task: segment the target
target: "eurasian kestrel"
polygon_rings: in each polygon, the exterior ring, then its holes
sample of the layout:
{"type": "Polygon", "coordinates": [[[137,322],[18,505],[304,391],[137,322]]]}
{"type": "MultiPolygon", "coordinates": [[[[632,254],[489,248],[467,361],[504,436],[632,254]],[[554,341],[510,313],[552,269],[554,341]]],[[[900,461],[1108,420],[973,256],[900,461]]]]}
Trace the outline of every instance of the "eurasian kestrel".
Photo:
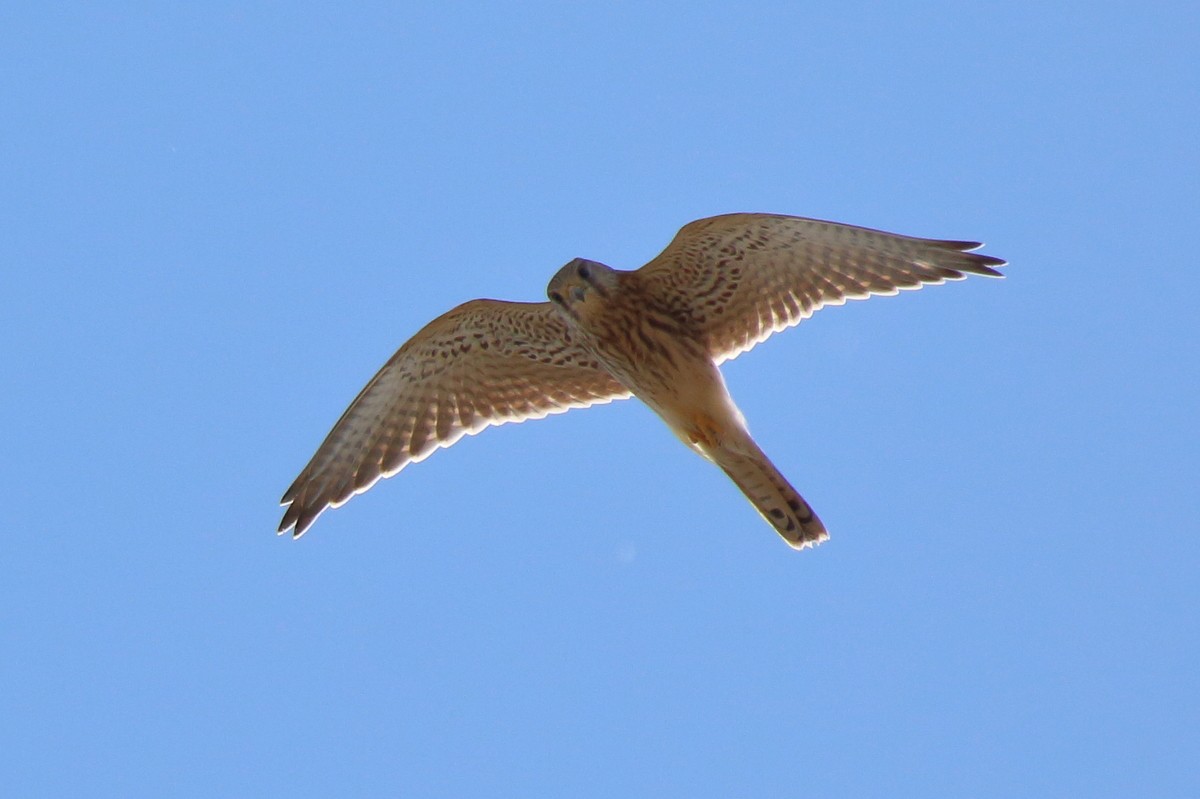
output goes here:
{"type": "Polygon", "coordinates": [[[287,507],[278,531],[302,535],[325,508],[338,506],[409,464],[488,426],[534,418],[636,395],[654,410],[690,448],[722,468],[768,522],[794,548],[805,548],[829,537],[822,522],[755,443],[724,384],[718,365],[828,305],[964,278],[966,273],[998,277],[1002,259],[970,252],[980,243],[923,239],[806,218],[760,214],[730,214],[686,224],[662,253],[637,271],[621,271],[581,258],[561,268],[547,286],[549,301],[536,304],[474,299],[435,319],[404,344],[357,396],[281,500],[287,507]]]}

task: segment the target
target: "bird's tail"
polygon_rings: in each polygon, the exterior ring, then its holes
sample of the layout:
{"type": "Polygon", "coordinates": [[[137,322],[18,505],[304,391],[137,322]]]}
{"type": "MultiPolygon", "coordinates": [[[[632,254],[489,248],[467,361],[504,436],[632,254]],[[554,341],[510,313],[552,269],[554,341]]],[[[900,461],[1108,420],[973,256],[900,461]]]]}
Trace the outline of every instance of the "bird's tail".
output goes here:
{"type": "Polygon", "coordinates": [[[793,548],[800,549],[816,545],[827,539],[828,534],[824,526],[808,504],[753,441],[747,436],[738,448],[722,447],[706,453],[735,483],[760,513],[793,548]]]}

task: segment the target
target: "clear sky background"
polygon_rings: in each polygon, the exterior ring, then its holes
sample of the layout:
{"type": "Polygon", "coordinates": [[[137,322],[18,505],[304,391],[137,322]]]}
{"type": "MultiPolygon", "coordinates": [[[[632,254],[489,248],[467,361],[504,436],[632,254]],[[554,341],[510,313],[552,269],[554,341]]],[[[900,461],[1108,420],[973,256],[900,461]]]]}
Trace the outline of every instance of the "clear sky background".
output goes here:
{"type": "Polygon", "coordinates": [[[1200,796],[1200,489],[1195,238],[1200,220],[1200,18],[1196,3],[806,3],[210,4],[12,4],[0,13],[0,450],[0,780],[7,796],[1200,796]],[[632,401],[489,431],[441,452],[322,518],[300,542],[274,535],[280,495],[363,384],[401,343],[433,317],[474,296],[538,301],[552,272],[576,255],[631,269],[651,258],[687,220],[730,211],[768,211],[826,218],[922,236],[977,239],[1011,264],[1007,281],[974,280],[827,310],[726,366],[727,380],[761,445],[819,512],[834,536],[817,550],[790,552],[717,469],[688,452],[646,408],[632,401]]]}

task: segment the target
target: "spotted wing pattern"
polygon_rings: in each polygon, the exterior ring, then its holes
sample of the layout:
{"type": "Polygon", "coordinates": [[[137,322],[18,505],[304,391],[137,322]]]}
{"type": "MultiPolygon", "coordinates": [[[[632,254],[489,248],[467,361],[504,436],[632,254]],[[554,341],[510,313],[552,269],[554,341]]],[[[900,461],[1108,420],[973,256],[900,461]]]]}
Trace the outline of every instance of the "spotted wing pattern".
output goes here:
{"type": "Polygon", "coordinates": [[[628,397],[630,393],[600,366],[593,356],[573,341],[571,332],[549,303],[519,303],[477,299],[460,306],[430,323],[403,345],[358,395],[281,500],[288,506],[279,528],[281,533],[291,529],[298,538],[326,508],[338,506],[404,467],[489,426],[528,419],[628,397]]]}
{"type": "Polygon", "coordinates": [[[823,306],[843,304],[847,299],[862,299],[964,278],[968,273],[1002,278],[994,268],[1006,264],[1002,259],[970,252],[980,243],[914,238],[870,229],[805,218],[763,214],[733,214],[697,220],[683,227],[662,253],[635,273],[645,289],[706,340],[711,354],[718,363],[743,353],[776,332],[797,324],[823,306]]]}

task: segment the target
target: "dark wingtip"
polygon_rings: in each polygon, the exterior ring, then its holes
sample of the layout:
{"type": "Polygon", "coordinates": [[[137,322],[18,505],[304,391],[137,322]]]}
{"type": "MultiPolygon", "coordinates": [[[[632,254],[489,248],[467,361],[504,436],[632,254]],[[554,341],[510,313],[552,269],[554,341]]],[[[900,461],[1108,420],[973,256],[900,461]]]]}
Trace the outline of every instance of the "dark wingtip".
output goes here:
{"type": "Polygon", "coordinates": [[[284,505],[292,502],[299,492],[299,489],[303,475],[303,474],[297,477],[284,493],[279,504],[284,505]]]}
{"type": "Polygon", "coordinates": [[[303,507],[299,509],[294,520],[294,527],[292,533],[293,539],[297,539],[303,535],[312,525],[320,514],[324,511],[326,506],[322,505],[317,507],[303,507]]]}
{"type": "Polygon", "coordinates": [[[985,245],[981,242],[963,242],[965,246],[961,247],[961,251],[969,255],[973,262],[983,267],[999,267],[1006,266],[1008,262],[1004,259],[989,255],[973,252],[985,245]]]}
{"type": "Polygon", "coordinates": [[[1004,278],[1004,274],[995,268],[1006,266],[1008,262],[1004,259],[989,255],[971,252],[983,246],[980,242],[955,242],[961,245],[960,250],[967,263],[955,266],[961,270],[984,276],[1004,278]]]}
{"type": "Polygon", "coordinates": [[[973,252],[984,246],[983,242],[951,240],[937,240],[933,242],[939,248],[954,251],[955,255],[943,263],[945,268],[961,273],[968,273],[990,277],[1004,278],[1004,274],[998,271],[995,267],[1002,267],[1008,265],[1006,260],[994,256],[973,252]]]}
{"type": "Polygon", "coordinates": [[[970,257],[980,264],[985,266],[996,267],[1006,266],[1008,262],[1004,259],[984,254],[969,253],[970,257]]]}
{"type": "Polygon", "coordinates": [[[992,259],[986,263],[973,264],[971,267],[966,267],[965,270],[975,274],[983,276],[1001,278],[1005,277],[1004,273],[990,267],[997,266],[1005,266],[1008,262],[998,259],[992,259]]]}
{"type": "Polygon", "coordinates": [[[288,507],[277,528],[277,534],[281,535],[285,533],[294,526],[295,521],[292,507],[288,507]]]}
{"type": "Polygon", "coordinates": [[[319,512],[313,513],[310,509],[306,509],[300,502],[293,500],[286,510],[276,532],[281,535],[291,531],[293,539],[300,537],[315,519],[319,512]]]}
{"type": "Polygon", "coordinates": [[[298,520],[293,518],[289,508],[289,512],[285,515],[278,528],[277,535],[283,535],[290,532],[293,539],[299,539],[312,524],[313,519],[302,519],[298,520]]]}
{"type": "MultiPolygon", "coordinates": [[[[277,534],[281,535],[296,527],[301,508],[296,500],[300,492],[301,481],[304,476],[302,472],[284,493],[279,504],[287,507],[277,530],[277,534]]],[[[302,531],[293,533],[293,537],[298,537],[302,531]]]]}

